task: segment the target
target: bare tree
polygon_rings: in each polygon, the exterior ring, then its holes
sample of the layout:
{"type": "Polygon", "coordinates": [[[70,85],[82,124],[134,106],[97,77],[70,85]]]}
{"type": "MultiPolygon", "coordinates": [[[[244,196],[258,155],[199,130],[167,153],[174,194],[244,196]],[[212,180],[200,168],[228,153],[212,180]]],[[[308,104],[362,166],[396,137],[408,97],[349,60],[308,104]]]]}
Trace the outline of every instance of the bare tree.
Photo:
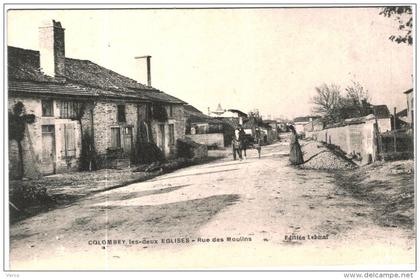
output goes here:
{"type": "Polygon", "coordinates": [[[352,81],[352,85],[349,86],[345,88],[346,94],[346,98],[349,100],[351,100],[360,104],[364,101],[368,102],[370,101],[370,97],[368,91],[364,89],[364,87],[358,82],[352,81]]]}
{"type": "Polygon", "coordinates": [[[254,109],[248,113],[247,122],[249,122],[252,130],[252,134],[255,135],[256,131],[256,128],[262,125],[263,122],[262,117],[258,109],[254,109]]]}
{"type": "Polygon", "coordinates": [[[341,94],[340,87],[334,84],[328,85],[324,84],[321,86],[315,88],[316,94],[311,100],[314,105],[313,112],[322,115],[324,119],[327,123],[336,123],[348,118],[351,118],[365,116],[372,113],[372,106],[369,102],[370,97],[367,90],[358,82],[352,81],[352,84],[345,89],[346,95],[344,96],[341,94]]]}
{"type": "Polygon", "coordinates": [[[345,89],[346,93],[346,97],[344,99],[343,107],[347,109],[345,110],[351,114],[345,116],[349,117],[353,117],[364,116],[371,113],[370,97],[367,90],[365,90],[363,86],[358,82],[352,81],[352,85],[349,86],[345,89]]]}
{"type": "Polygon", "coordinates": [[[311,101],[315,106],[313,110],[314,113],[321,114],[324,118],[330,122],[334,122],[340,120],[340,109],[342,106],[343,99],[340,92],[340,87],[334,84],[329,85],[325,84],[315,88],[316,94],[311,101]]]}

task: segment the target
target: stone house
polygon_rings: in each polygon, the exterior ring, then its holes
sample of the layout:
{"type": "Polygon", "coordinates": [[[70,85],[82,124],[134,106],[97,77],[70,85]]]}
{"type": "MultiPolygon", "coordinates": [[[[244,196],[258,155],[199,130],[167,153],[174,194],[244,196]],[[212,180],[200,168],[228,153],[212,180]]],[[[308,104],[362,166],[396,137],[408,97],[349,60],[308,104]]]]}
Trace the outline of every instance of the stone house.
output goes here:
{"type": "Polygon", "coordinates": [[[409,124],[410,122],[411,127],[414,127],[414,105],[415,107],[414,100],[414,92],[412,88],[404,92],[405,96],[406,94],[407,106],[407,118],[409,124]]]}
{"type": "MultiPolygon", "coordinates": [[[[138,141],[155,143],[167,158],[176,156],[176,140],[185,136],[184,102],[155,88],[141,84],[131,79],[89,61],[69,58],[65,57],[64,30],[59,22],[49,21],[39,28],[40,47],[37,51],[8,46],[8,107],[10,111],[16,102],[23,102],[26,114],[35,114],[35,123],[27,125],[24,139],[22,143],[23,148],[25,176],[32,177],[41,174],[45,175],[73,170],[77,170],[82,147],[82,133],[90,135],[99,158],[106,160],[112,158],[111,154],[120,154],[119,158],[130,158],[138,141]],[[83,116],[79,117],[82,110],[83,116]]],[[[9,141],[9,172],[12,178],[16,173],[18,164],[17,145],[15,141],[9,141]]]]}

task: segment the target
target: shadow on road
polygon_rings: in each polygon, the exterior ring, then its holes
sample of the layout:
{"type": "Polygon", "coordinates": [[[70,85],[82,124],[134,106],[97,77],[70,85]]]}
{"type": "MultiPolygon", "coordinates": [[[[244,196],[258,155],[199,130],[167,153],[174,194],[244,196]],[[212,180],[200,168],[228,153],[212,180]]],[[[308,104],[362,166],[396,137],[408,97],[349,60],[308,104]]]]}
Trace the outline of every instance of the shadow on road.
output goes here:
{"type": "Polygon", "coordinates": [[[150,181],[159,181],[176,178],[184,177],[195,176],[209,174],[220,173],[232,171],[238,170],[240,168],[234,168],[232,169],[225,169],[217,171],[213,171],[197,173],[185,174],[186,175],[171,176],[159,178],[157,178],[150,181]]]}
{"type": "Polygon", "coordinates": [[[184,185],[174,186],[170,187],[162,188],[154,190],[137,191],[135,192],[127,193],[121,192],[123,193],[113,193],[109,196],[105,194],[107,197],[109,201],[127,200],[146,196],[160,194],[168,193],[191,185],[192,184],[186,184],[184,185]]]}
{"type": "Polygon", "coordinates": [[[221,210],[239,201],[239,195],[216,195],[205,198],[178,202],[155,205],[133,206],[116,206],[100,207],[86,216],[80,216],[74,220],[69,229],[77,231],[82,230],[87,230],[93,232],[105,231],[109,235],[116,233],[124,232],[124,237],[171,237],[184,236],[191,237],[201,226],[205,224],[221,210]]]}

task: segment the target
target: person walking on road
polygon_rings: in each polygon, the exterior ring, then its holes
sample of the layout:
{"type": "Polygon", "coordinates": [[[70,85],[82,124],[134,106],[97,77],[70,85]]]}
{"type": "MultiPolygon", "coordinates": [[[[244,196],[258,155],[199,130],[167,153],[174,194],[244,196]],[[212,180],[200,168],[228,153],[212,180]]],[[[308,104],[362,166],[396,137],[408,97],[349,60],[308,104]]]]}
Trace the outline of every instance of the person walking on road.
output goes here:
{"type": "Polygon", "coordinates": [[[288,126],[292,133],[290,137],[290,149],[289,160],[292,165],[299,165],[304,163],[302,151],[301,152],[301,147],[298,141],[298,135],[295,129],[292,125],[288,126]]]}
{"type": "Polygon", "coordinates": [[[247,142],[246,134],[242,126],[240,125],[238,126],[239,132],[240,150],[240,152],[244,159],[246,160],[247,156],[246,153],[248,141],[247,142]]]}
{"type": "Polygon", "coordinates": [[[232,143],[233,159],[236,160],[238,155],[240,161],[241,159],[242,161],[242,153],[240,149],[241,148],[240,139],[240,132],[238,128],[236,129],[235,129],[233,138],[232,143]]]}
{"type": "Polygon", "coordinates": [[[260,160],[261,156],[261,144],[262,146],[261,132],[259,128],[257,128],[256,131],[254,143],[254,147],[257,151],[258,153],[258,157],[260,160]]]}

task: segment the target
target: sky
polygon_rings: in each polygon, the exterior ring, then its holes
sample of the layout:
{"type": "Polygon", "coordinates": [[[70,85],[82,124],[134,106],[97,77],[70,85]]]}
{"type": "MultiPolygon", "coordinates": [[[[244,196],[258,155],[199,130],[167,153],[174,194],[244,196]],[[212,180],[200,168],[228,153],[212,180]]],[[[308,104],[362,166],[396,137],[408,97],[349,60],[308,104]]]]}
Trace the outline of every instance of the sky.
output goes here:
{"type": "Polygon", "coordinates": [[[360,83],[368,90],[372,104],[386,104],[392,112],[395,105],[399,111],[407,106],[403,91],[413,87],[413,47],[392,42],[387,38],[397,32],[398,24],[392,19],[379,15],[379,8],[342,8],[209,9],[56,10],[8,10],[7,45],[38,50],[38,28],[44,20],[59,20],[65,30],[66,57],[88,60],[146,84],[139,60],[133,58],[137,56],[151,55],[152,86],[181,99],[206,113],[209,106],[213,111],[220,102],[223,108],[235,108],[247,112],[256,108],[264,115],[292,118],[312,114],[311,97],[316,93],[315,88],[325,83],[339,85],[343,92],[352,80],[360,83]]]}

